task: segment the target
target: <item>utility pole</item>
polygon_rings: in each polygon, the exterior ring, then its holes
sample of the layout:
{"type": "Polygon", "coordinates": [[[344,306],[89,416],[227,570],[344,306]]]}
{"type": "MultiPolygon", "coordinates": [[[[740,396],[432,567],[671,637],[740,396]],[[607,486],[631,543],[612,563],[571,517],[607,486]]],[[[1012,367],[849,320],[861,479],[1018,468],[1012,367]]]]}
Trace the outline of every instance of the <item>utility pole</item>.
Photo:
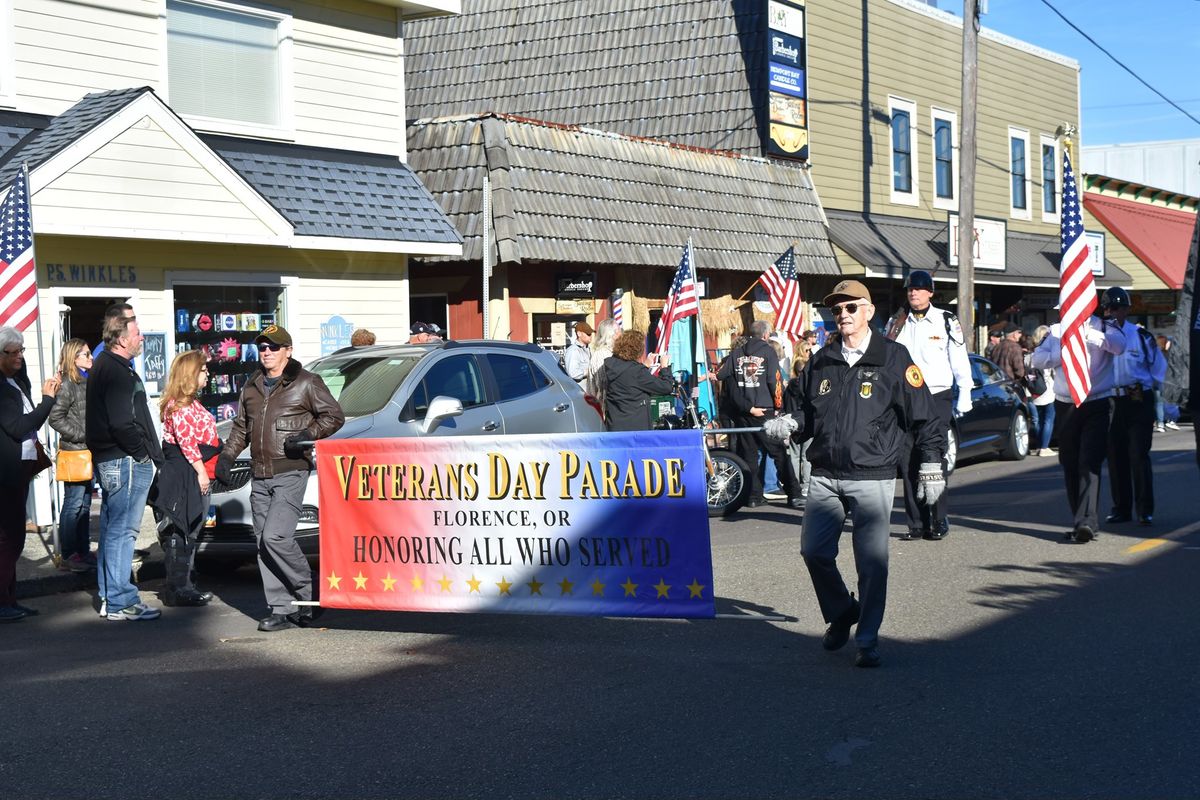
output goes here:
{"type": "Polygon", "coordinates": [[[978,349],[975,339],[973,262],[974,256],[975,184],[977,148],[976,144],[978,71],[979,0],[964,0],[963,24],[962,77],[962,119],[960,153],[960,182],[958,244],[958,315],[970,348],[974,351],[978,349]]]}

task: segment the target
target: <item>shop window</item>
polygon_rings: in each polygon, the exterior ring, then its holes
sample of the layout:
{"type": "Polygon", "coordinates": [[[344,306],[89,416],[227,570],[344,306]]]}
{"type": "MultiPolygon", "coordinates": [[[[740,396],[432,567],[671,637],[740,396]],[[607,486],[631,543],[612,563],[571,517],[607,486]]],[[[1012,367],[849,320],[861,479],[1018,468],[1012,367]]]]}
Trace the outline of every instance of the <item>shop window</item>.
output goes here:
{"type": "Polygon", "coordinates": [[[276,131],[291,128],[290,15],[213,0],[166,0],[169,102],[176,112],[189,118],[197,127],[235,132],[276,131]]]}
{"type": "Polygon", "coordinates": [[[958,164],[958,148],[956,140],[956,127],[957,115],[953,112],[934,108],[931,113],[933,132],[932,139],[934,163],[934,204],[936,208],[952,210],[957,210],[958,164]]]}
{"type": "Polygon", "coordinates": [[[261,330],[272,324],[286,325],[282,317],[283,288],[276,286],[203,286],[176,283],[174,287],[176,351],[200,350],[205,354],[209,367],[209,382],[198,399],[221,421],[236,416],[238,395],[246,383],[258,369],[258,352],[253,340],[261,330]]]}
{"type": "Polygon", "coordinates": [[[1059,222],[1057,171],[1058,167],[1058,152],[1056,140],[1045,136],[1041,138],[1042,168],[1042,208],[1043,222],[1059,222]]]}
{"type": "Polygon", "coordinates": [[[570,331],[574,323],[586,320],[583,315],[534,314],[532,319],[534,343],[553,353],[561,360],[565,355],[565,351],[569,341],[570,331]]]}
{"type": "Polygon", "coordinates": [[[1030,187],[1030,173],[1028,161],[1029,141],[1029,132],[1020,129],[1009,128],[1010,192],[1010,213],[1013,218],[1030,219],[1029,191],[1030,187]]]}
{"type": "Polygon", "coordinates": [[[916,105],[912,102],[889,96],[890,137],[892,174],[891,189],[891,200],[895,203],[914,205],[918,204],[918,192],[914,177],[917,173],[917,159],[913,144],[913,136],[912,123],[916,115],[916,105]]]}

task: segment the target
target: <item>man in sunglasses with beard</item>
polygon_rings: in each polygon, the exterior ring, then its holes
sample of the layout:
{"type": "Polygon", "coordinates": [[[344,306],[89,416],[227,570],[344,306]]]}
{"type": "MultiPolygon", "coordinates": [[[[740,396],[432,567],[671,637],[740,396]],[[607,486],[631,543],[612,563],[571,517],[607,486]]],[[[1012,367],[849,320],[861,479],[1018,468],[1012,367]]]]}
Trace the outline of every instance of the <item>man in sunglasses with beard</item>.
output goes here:
{"type": "Polygon", "coordinates": [[[823,300],[834,316],[837,331],[810,361],[801,379],[799,410],[763,425],[768,436],[811,441],[807,456],[813,467],[800,546],[825,620],[829,625],[821,643],[826,650],[839,650],[849,641],[850,628],[856,624],[857,667],[879,667],[878,636],[886,601],[890,523],[898,465],[905,450],[906,431],[912,431],[921,457],[917,498],[932,508],[945,487],[941,463],[946,441],[945,422],[907,348],[869,329],[874,310],[868,289],[856,280],[843,280],[823,300]],[[849,592],[835,561],[846,515],[852,515],[852,544],[858,576],[859,599],[849,592]]]}
{"type": "Polygon", "coordinates": [[[260,369],[242,389],[237,415],[216,467],[216,478],[226,484],[231,483],[233,461],[249,443],[252,463],[251,509],[258,548],[258,561],[270,614],[257,625],[260,631],[271,632],[308,624],[315,617],[311,606],[298,611],[292,602],[313,600],[312,571],[294,536],[313,463],[303,442],[326,438],[340,429],[345,420],[344,413],[320,377],[302,368],[300,362],[292,358],[292,338],[284,328],[271,324],[256,337],[260,369]]]}

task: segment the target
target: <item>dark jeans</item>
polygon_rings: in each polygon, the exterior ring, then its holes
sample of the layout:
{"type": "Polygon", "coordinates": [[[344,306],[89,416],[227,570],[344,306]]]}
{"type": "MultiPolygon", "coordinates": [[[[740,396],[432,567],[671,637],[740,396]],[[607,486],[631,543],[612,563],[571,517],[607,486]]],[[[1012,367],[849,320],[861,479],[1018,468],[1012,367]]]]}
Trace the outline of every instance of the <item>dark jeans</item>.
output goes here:
{"type": "MultiPolygon", "coordinates": [[[[930,531],[935,524],[947,518],[948,508],[948,489],[943,491],[934,509],[917,501],[916,497],[919,480],[920,467],[923,459],[921,451],[915,444],[915,433],[905,433],[901,452],[900,463],[907,523],[909,528],[930,531]]],[[[931,395],[944,431],[949,428],[953,410],[953,393],[951,389],[931,395]]],[[[944,457],[942,461],[943,476],[948,480],[946,473],[946,462],[944,457]]]]}
{"type": "Polygon", "coordinates": [[[16,583],[16,565],[24,547],[26,536],[25,526],[26,522],[25,509],[29,483],[25,482],[23,486],[0,502],[0,607],[11,607],[16,601],[15,595],[16,583]]]}
{"type": "Polygon", "coordinates": [[[1153,471],[1150,457],[1155,419],[1154,391],[1146,391],[1139,400],[1129,396],[1116,398],[1108,443],[1109,472],[1112,501],[1112,512],[1121,516],[1131,517],[1135,511],[1139,517],[1154,515],[1153,471]]]}
{"type": "Polygon", "coordinates": [[[63,484],[63,503],[59,524],[59,546],[62,557],[67,558],[74,554],[85,556],[90,552],[90,510],[92,498],[92,481],[63,484]]]}
{"type": "MultiPolygon", "coordinates": [[[[774,461],[779,482],[790,500],[799,496],[799,488],[786,447],[786,443],[775,440],[760,432],[748,434],[737,434],[732,437],[734,451],[747,465],[751,471],[751,490],[749,501],[763,501],[764,486],[765,460],[760,459],[760,451],[774,461]]],[[[767,417],[746,417],[733,417],[733,427],[761,427],[767,417]]]]}

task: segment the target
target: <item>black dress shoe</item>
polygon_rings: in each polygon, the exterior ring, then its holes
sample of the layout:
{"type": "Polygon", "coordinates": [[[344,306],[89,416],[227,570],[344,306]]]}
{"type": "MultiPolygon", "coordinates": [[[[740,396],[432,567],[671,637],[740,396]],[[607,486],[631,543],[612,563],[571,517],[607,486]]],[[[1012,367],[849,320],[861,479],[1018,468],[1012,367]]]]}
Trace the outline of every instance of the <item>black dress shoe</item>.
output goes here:
{"type": "Polygon", "coordinates": [[[1111,524],[1127,523],[1131,521],[1132,518],[1127,514],[1114,513],[1110,514],[1106,517],[1105,522],[1111,524]]]}
{"type": "Polygon", "coordinates": [[[296,627],[295,623],[286,615],[273,613],[259,622],[258,627],[258,631],[273,632],[288,629],[296,627]]]}
{"type": "Polygon", "coordinates": [[[806,502],[804,498],[796,497],[794,498],[790,498],[787,502],[787,506],[792,509],[801,510],[805,509],[806,502]]]}
{"type": "Polygon", "coordinates": [[[1148,526],[1152,525],[1153,519],[1152,515],[1146,514],[1148,515],[1141,515],[1139,518],[1139,524],[1142,526],[1148,526]]]}
{"type": "Polygon", "coordinates": [[[855,661],[855,666],[861,668],[876,668],[881,666],[882,661],[879,653],[877,647],[870,647],[866,648],[859,648],[855,661]]]}
{"type": "Polygon", "coordinates": [[[910,527],[905,534],[902,534],[900,538],[905,541],[919,540],[925,537],[926,532],[923,528],[915,527],[910,527]]]}
{"type": "Polygon", "coordinates": [[[162,593],[163,603],[168,606],[177,607],[197,607],[209,604],[215,596],[209,591],[187,590],[173,590],[169,588],[162,593]]]}
{"type": "Polygon", "coordinates": [[[298,626],[304,628],[312,626],[324,613],[324,609],[318,606],[314,607],[304,607],[304,609],[287,615],[288,619],[298,626]]]}
{"type": "Polygon", "coordinates": [[[1080,544],[1089,542],[1095,538],[1095,532],[1090,526],[1084,525],[1080,525],[1073,530],[1073,538],[1075,542],[1080,544]]]}
{"type": "Polygon", "coordinates": [[[937,541],[945,538],[951,530],[947,519],[941,519],[934,523],[929,531],[925,532],[924,537],[926,540],[937,541]]]}
{"type": "Polygon", "coordinates": [[[851,627],[859,621],[861,606],[852,593],[850,597],[851,601],[850,607],[829,625],[822,639],[822,647],[828,651],[835,651],[843,647],[848,641],[851,627]]]}
{"type": "Polygon", "coordinates": [[[764,498],[760,498],[747,501],[744,507],[751,509],[766,506],[770,503],[764,498]]]}

